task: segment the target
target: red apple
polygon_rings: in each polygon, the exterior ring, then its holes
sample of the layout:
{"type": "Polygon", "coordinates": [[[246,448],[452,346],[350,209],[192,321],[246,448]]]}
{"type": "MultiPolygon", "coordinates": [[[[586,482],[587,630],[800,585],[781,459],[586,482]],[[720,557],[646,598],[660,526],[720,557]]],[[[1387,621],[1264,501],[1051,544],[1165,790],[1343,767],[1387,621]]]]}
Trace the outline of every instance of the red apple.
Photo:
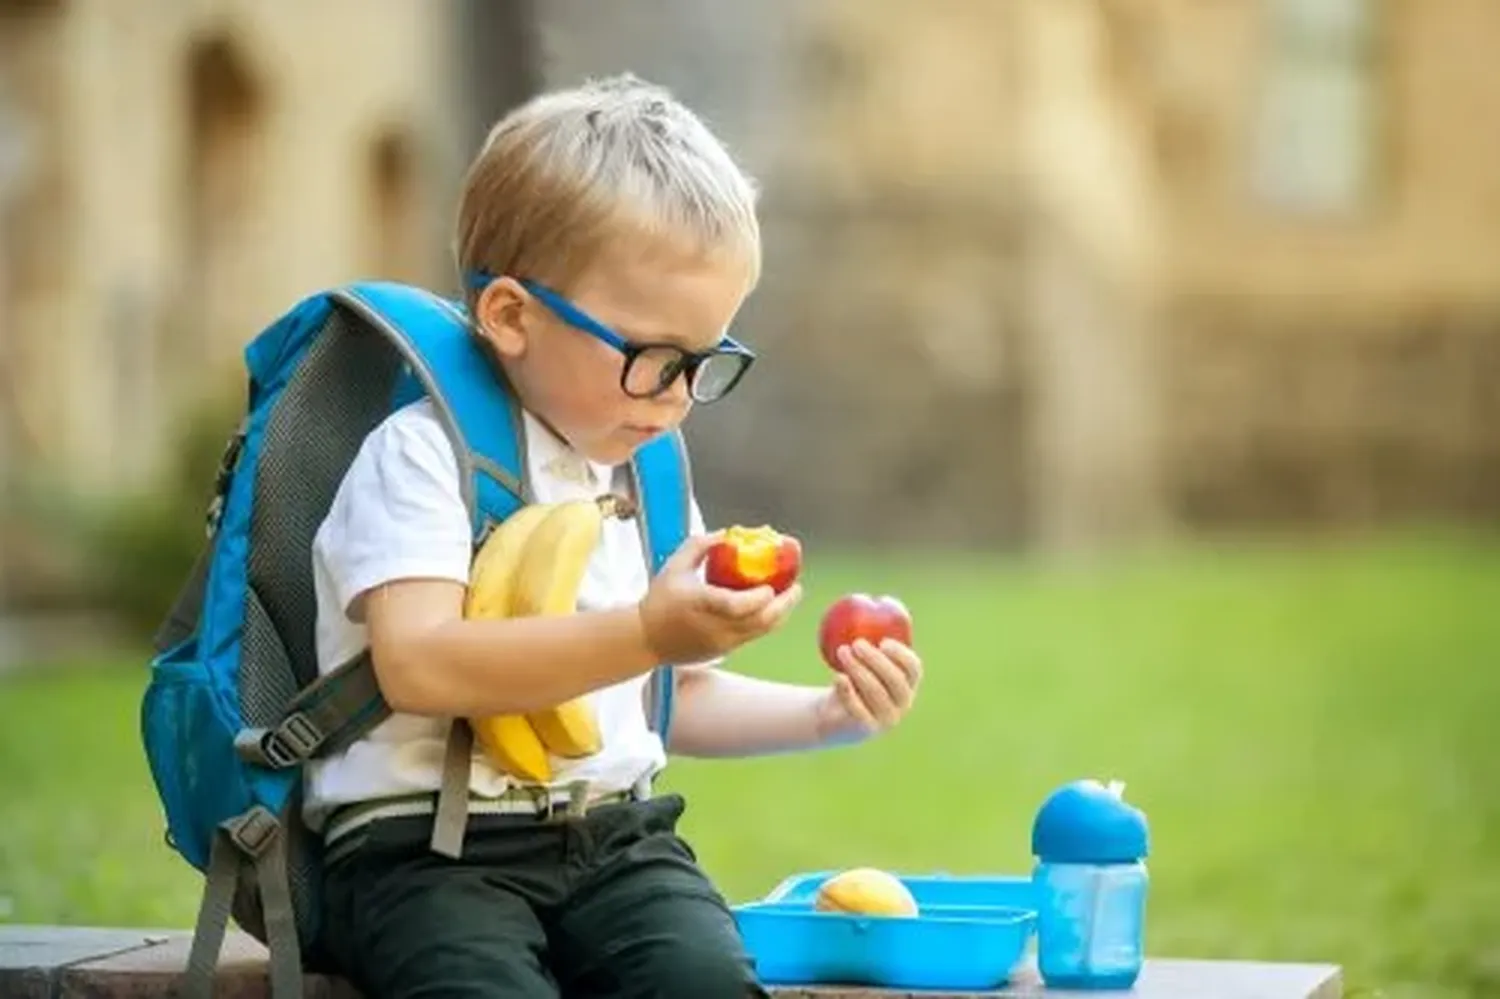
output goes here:
{"type": "Polygon", "coordinates": [[[836,653],[839,648],[862,637],[877,646],[886,638],[892,638],[910,647],[912,640],[912,618],[903,603],[893,596],[873,597],[869,594],[857,593],[844,596],[832,604],[823,615],[819,631],[819,649],[824,660],[833,670],[843,670],[836,653]]]}
{"type": "Polygon", "coordinates": [[[750,528],[736,525],[725,530],[723,539],[711,548],[706,559],[705,578],[709,584],[734,589],[748,589],[767,584],[778,594],[791,586],[800,573],[802,558],[800,542],[767,526],[750,528]]]}

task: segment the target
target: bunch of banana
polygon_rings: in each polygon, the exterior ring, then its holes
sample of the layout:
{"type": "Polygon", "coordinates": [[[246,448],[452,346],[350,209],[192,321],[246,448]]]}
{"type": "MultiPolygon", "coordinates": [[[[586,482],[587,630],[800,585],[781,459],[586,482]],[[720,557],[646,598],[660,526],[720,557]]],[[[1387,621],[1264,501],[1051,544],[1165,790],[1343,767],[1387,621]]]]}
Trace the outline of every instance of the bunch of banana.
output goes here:
{"type": "MultiPolygon", "coordinates": [[[[463,613],[470,619],[569,614],[575,611],[577,593],[590,557],[598,544],[606,516],[633,517],[634,507],[620,496],[608,495],[596,499],[525,505],[492,530],[473,560],[463,613]]],[[[600,751],[602,737],[587,701],[577,699],[531,713],[470,719],[477,739],[495,765],[517,778],[545,784],[553,776],[548,753],[565,758],[582,758],[600,751]]]]}

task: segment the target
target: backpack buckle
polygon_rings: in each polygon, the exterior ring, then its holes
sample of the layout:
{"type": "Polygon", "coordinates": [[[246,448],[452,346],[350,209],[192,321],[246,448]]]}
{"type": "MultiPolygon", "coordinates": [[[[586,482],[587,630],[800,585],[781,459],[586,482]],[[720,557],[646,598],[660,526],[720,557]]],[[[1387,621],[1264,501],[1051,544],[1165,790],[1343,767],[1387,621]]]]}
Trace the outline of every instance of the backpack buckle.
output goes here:
{"type": "Polygon", "coordinates": [[[235,740],[240,756],[254,763],[280,770],[297,766],[311,758],[324,741],[323,733],[304,712],[296,711],[289,714],[273,728],[251,728],[243,730],[235,740]]]}
{"type": "Polygon", "coordinates": [[[263,806],[257,805],[239,815],[225,822],[222,827],[238,849],[251,858],[259,858],[272,844],[280,830],[280,824],[273,814],[263,806]]]}
{"type": "Polygon", "coordinates": [[[323,741],[323,733],[306,714],[300,711],[295,711],[286,716],[281,723],[268,733],[266,743],[268,754],[278,766],[287,767],[296,765],[312,757],[323,741]]]}

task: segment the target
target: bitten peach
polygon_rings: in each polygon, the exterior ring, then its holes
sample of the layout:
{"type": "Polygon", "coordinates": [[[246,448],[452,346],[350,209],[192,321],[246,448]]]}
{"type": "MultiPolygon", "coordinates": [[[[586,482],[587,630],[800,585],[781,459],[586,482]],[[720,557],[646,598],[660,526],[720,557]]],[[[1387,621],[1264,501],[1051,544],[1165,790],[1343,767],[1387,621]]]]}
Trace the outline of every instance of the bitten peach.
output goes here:
{"type": "Polygon", "coordinates": [[[781,533],[768,526],[748,527],[736,525],[725,530],[723,539],[711,548],[706,558],[705,579],[709,584],[734,589],[748,589],[767,584],[776,592],[783,592],[795,582],[801,571],[802,553],[800,543],[796,538],[781,533]]]}

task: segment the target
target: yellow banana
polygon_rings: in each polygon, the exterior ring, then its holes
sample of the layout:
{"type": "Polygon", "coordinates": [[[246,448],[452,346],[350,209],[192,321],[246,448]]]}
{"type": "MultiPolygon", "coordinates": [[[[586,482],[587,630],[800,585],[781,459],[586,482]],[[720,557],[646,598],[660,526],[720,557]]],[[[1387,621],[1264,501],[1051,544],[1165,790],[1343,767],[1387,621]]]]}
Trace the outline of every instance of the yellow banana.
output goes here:
{"type": "Polygon", "coordinates": [[[536,783],[548,783],[552,777],[552,769],[547,749],[527,719],[521,715],[499,715],[470,721],[476,737],[492,762],[512,776],[536,783]]]}
{"type": "MultiPolygon", "coordinates": [[[[629,516],[632,511],[627,502],[613,496],[598,500],[526,505],[495,528],[474,558],[465,605],[465,616],[495,618],[547,613],[570,613],[576,609],[576,595],[589,559],[600,537],[604,515],[629,516]]],[[[511,775],[545,784],[553,775],[547,751],[562,757],[583,757],[598,751],[602,744],[597,725],[586,702],[581,699],[525,715],[508,715],[470,720],[476,737],[492,760],[511,775]]]]}
{"type": "Polygon", "coordinates": [[[531,531],[517,567],[512,613],[517,616],[570,614],[576,609],[576,596],[590,557],[599,542],[605,516],[629,516],[629,505],[618,496],[607,495],[594,500],[577,500],[552,504],[547,516],[531,531]]]}
{"type": "Polygon", "coordinates": [[[512,615],[511,606],[518,578],[517,571],[522,554],[535,530],[551,511],[550,505],[528,504],[515,512],[492,530],[473,559],[465,602],[464,615],[470,618],[504,618],[512,615]]]}
{"type": "MultiPolygon", "coordinates": [[[[516,579],[515,571],[528,539],[550,510],[546,505],[530,504],[518,510],[492,530],[473,560],[465,601],[464,616],[471,618],[508,618],[516,579]]],[[[552,775],[550,760],[537,734],[522,715],[505,715],[469,720],[476,738],[493,763],[513,776],[537,782],[548,782],[552,775]]]]}
{"type": "MultiPolygon", "coordinates": [[[[633,511],[626,501],[611,495],[588,501],[572,501],[559,504],[533,532],[521,557],[512,609],[517,616],[570,614],[576,611],[576,597],[590,558],[599,542],[605,516],[629,517],[633,511]]],[[[546,747],[555,755],[566,758],[581,758],[599,752],[603,740],[589,703],[580,698],[527,714],[527,719],[546,747]]]]}
{"type": "Polygon", "coordinates": [[[529,713],[524,717],[547,750],[560,757],[580,758],[592,755],[602,749],[602,736],[595,717],[588,703],[581,699],[575,699],[546,709],[529,713]]]}

